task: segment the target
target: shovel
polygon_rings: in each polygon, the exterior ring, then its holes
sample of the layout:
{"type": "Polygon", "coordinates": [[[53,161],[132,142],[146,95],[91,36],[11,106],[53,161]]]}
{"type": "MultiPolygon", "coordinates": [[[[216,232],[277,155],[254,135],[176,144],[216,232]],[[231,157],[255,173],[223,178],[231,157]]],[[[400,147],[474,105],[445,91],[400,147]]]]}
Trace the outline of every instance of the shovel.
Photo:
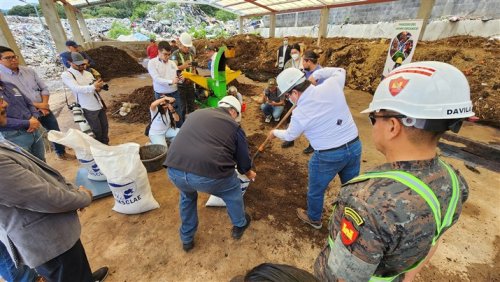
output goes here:
{"type": "MultiPolygon", "coordinates": [[[[261,152],[263,152],[265,147],[270,140],[270,136],[268,135],[264,142],[259,146],[257,151],[252,158],[252,164],[254,164],[255,159],[259,156],[261,152]]],[[[275,128],[273,129],[278,129],[288,118],[291,114],[293,110],[294,110],[296,106],[292,106],[285,115],[279,122],[275,128]]]]}

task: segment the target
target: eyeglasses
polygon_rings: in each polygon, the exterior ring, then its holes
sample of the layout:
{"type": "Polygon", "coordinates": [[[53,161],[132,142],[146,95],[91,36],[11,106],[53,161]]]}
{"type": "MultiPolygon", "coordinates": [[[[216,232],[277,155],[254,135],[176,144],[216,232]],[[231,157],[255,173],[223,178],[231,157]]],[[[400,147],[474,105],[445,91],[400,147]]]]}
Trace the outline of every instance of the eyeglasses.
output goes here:
{"type": "Polygon", "coordinates": [[[17,55],[12,56],[3,57],[0,59],[10,61],[16,59],[16,60],[20,57],[17,55]]]}
{"type": "Polygon", "coordinates": [[[372,126],[375,125],[377,117],[378,118],[406,118],[407,116],[399,114],[387,115],[375,115],[374,113],[370,113],[368,117],[369,117],[370,123],[371,121],[372,126]]]}

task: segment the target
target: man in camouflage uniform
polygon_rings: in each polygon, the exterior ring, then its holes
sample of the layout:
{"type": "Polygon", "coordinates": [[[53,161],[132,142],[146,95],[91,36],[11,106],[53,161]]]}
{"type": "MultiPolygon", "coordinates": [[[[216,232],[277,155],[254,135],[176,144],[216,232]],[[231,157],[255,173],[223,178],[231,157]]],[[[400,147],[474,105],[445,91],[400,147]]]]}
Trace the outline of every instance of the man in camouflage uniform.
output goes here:
{"type": "MultiPolygon", "coordinates": [[[[176,63],[179,71],[185,71],[193,73],[196,73],[196,66],[192,66],[192,62],[195,60],[195,55],[190,48],[193,47],[192,40],[191,36],[187,33],[182,33],[179,38],[180,44],[179,49],[175,50],[172,54],[170,59],[176,63]]],[[[195,87],[193,82],[186,79],[178,83],[178,88],[184,109],[181,119],[183,122],[185,119],[185,115],[194,111],[195,109],[195,87]]]]}
{"type": "Polygon", "coordinates": [[[411,281],[436,250],[439,236],[457,221],[468,195],[468,187],[464,179],[453,169],[437,157],[436,149],[440,136],[447,130],[458,132],[463,119],[473,115],[469,87],[465,76],[453,66],[438,62],[422,62],[405,65],[392,72],[380,84],[368,109],[362,113],[368,113],[373,126],[372,134],[377,150],[384,154],[388,162],[352,180],[342,187],[334,206],[334,210],[329,225],[328,245],[323,249],[315,263],[315,275],[322,281],[411,281]]]}

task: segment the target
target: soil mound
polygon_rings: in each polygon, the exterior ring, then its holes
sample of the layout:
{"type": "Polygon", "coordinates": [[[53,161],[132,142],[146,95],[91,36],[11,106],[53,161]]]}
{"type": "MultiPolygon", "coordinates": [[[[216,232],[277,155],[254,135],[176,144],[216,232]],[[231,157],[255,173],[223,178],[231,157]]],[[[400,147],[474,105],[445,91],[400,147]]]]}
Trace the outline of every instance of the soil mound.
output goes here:
{"type": "Polygon", "coordinates": [[[113,113],[112,117],[116,120],[120,122],[131,123],[149,123],[150,119],[150,113],[149,109],[150,105],[154,100],[154,91],[152,86],[145,86],[135,90],[128,95],[120,95],[121,99],[113,104],[111,108],[111,112],[113,113]],[[135,107],[125,116],[118,115],[119,110],[122,106],[122,102],[135,103],[139,105],[135,107]]]}
{"type": "Polygon", "coordinates": [[[108,46],[104,46],[97,48],[86,51],[89,56],[94,60],[96,65],[95,69],[99,72],[104,80],[109,80],[113,78],[127,76],[137,74],[145,73],[147,71],[139,63],[126,52],[120,49],[114,47],[108,46]]]}
{"type": "MultiPolygon", "coordinates": [[[[470,85],[475,114],[483,121],[500,127],[500,93],[498,89],[500,85],[500,75],[497,70],[496,63],[500,45],[499,40],[490,40],[480,37],[459,36],[435,41],[419,41],[412,61],[435,60],[449,63],[460,69],[467,77],[470,85]]],[[[365,91],[373,94],[376,88],[380,82],[389,43],[388,39],[374,39],[332,38],[322,39],[320,46],[318,48],[316,39],[304,37],[289,37],[289,42],[302,44],[304,50],[311,49],[320,54],[319,63],[323,66],[341,67],[347,70],[347,86],[353,89],[365,91]]],[[[227,59],[227,64],[233,69],[243,71],[247,77],[260,81],[265,81],[269,78],[277,75],[278,71],[275,67],[277,50],[282,43],[282,39],[278,38],[265,39],[256,35],[239,35],[228,39],[218,40],[200,40],[195,43],[200,61],[207,62],[204,47],[211,42],[217,45],[235,45],[236,58],[227,59]]]]}

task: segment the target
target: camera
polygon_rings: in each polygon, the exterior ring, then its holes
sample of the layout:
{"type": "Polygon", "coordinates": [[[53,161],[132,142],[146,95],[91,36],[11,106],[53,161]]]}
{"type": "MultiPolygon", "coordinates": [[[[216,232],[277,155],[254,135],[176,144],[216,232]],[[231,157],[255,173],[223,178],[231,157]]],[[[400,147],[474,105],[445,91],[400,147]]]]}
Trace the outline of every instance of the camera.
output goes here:
{"type": "Polygon", "coordinates": [[[71,103],[73,104],[68,105],[69,109],[72,111],[73,117],[74,122],[78,124],[79,126],[81,131],[90,136],[93,137],[95,136],[92,130],[91,130],[90,126],[88,122],[84,116],[83,110],[80,105],[81,104],[75,103],[71,103]]]}
{"type": "Polygon", "coordinates": [[[192,61],[191,64],[192,67],[198,67],[198,62],[196,61],[192,61]]]}
{"type": "Polygon", "coordinates": [[[104,84],[101,88],[102,90],[107,91],[109,90],[109,85],[108,84],[104,84]]]}

